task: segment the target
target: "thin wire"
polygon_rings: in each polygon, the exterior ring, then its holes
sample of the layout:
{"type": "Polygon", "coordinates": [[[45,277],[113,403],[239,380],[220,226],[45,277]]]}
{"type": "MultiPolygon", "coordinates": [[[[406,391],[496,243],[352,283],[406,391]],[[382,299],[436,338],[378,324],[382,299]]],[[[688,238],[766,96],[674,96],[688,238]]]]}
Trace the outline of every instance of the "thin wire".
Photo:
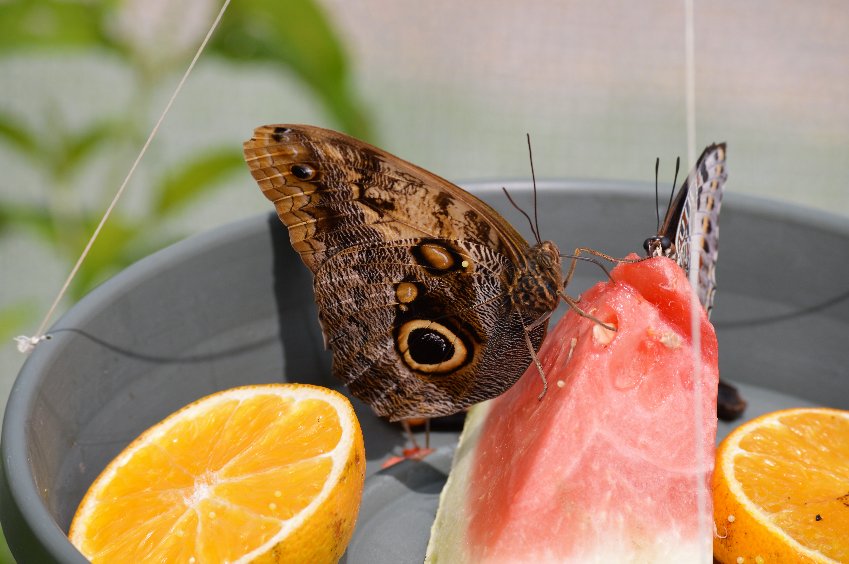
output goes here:
{"type": "Polygon", "coordinates": [[[16,338],[18,350],[23,353],[31,352],[37,344],[46,338],[43,333],[72,282],[102,229],[124,192],[137,167],[144,156],[150,144],[157,134],[165,118],[172,106],[221,20],[231,0],[225,0],[220,10],[161,114],[131,167],[82,252],[38,328],[34,337],[20,336],[16,338]]]}
{"type": "MultiPolygon", "coordinates": [[[[703,563],[709,564],[713,561],[712,552],[712,540],[713,526],[709,526],[708,505],[707,485],[701,472],[706,466],[705,454],[703,450],[705,442],[703,421],[704,417],[702,380],[701,321],[702,306],[697,293],[700,270],[700,253],[703,243],[703,235],[696,230],[696,222],[690,220],[689,270],[688,274],[691,288],[690,305],[690,312],[693,359],[693,409],[695,441],[696,473],[697,528],[700,544],[700,556],[703,563]]],[[[694,0],[684,0],[685,16],[685,84],[688,162],[693,166],[696,158],[695,105],[694,11],[694,0]]],[[[695,178],[688,178],[688,186],[694,186],[695,178]]],[[[694,190],[687,197],[698,197],[694,190]]]]}

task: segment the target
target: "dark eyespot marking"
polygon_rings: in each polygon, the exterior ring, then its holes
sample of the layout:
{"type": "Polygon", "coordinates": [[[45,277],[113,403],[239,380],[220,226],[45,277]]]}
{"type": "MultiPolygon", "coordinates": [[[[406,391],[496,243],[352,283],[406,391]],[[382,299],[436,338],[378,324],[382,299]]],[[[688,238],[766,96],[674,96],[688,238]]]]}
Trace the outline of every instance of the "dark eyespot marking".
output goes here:
{"type": "Polygon", "coordinates": [[[437,331],[421,328],[417,328],[412,330],[408,336],[409,353],[413,360],[419,364],[428,365],[432,365],[439,364],[455,355],[455,348],[445,335],[437,331]]]}
{"type": "Polygon", "coordinates": [[[307,181],[313,179],[316,175],[316,170],[309,165],[299,164],[295,164],[290,167],[291,173],[298,179],[303,181],[307,181]]]}
{"type": "Polygon", "coordinates": [[[283,127],[276,127],[273,132],[272,137],[276,142],[280,142],[283,140],[283,136],[293,131],[289,128],[283,127]]]}
{"type": "Polygon", "coordinates": [[[459,270],[470,270],[472,265],[471,258],[449,246],[443,241],[424,240],[410,249],[416,262],[422,266],[429,268],[432,272],[437,273],[459,270]]]}
{"type": "Polygon", "coordinates": [[[416,371],[435,375],[449,373],[467,363],[470,359],[469,349],[459,335],[445,325],[431,320],[416,319],[404,323],[397,332],[396,341],[397,346],[403,360],[407,366],[416,371]]]}

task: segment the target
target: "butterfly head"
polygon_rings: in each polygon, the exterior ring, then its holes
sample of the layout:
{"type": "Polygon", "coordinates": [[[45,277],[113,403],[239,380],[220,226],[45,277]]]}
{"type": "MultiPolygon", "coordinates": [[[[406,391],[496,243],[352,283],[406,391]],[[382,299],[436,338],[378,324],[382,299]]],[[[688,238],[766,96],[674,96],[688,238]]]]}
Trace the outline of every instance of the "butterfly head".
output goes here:
{"type": "Polygon", "coordinates": [[[552,312],[557,306],[560,300],[559,293],[563,287],[563,282],[559,250],[552,241],[544,241],[532,247],[528,253],[526,266],[518,271],[511,286],[514,303],[535,318],[552,312]]]}
{"type": "Polygon", "coordinates": [[[648,238],[644,241],[643,246],[647,256],[650,257],[664,256],[672,258],[675,258],[676,252],[675,246],[669,237],[667,236],[656,235],[648,238]]]}

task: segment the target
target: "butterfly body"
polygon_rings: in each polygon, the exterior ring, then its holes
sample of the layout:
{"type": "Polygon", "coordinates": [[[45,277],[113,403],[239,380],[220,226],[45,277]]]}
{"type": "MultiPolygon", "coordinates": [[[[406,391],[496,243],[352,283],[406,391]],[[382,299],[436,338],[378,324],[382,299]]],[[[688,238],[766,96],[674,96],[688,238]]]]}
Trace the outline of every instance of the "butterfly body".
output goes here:
{"type": "Polygon", "coordinates": [[[334,131],[303,125],[271,125],[258,128],[243,149],[252,174],[289,229],[291,243],[313,273],[315,295],[326,343],[333,352],[333,372],[357,397],[370,404],[376,413],[394,419],[448,415],[504,392],[520,377],[532,360],[527,341],[538,351],[545,334],[547,317],[557,306],[563,283],[558,249],[551,241],[530,246],[515,229],[485,203],[446,180],[372,146],[334,131]]]}

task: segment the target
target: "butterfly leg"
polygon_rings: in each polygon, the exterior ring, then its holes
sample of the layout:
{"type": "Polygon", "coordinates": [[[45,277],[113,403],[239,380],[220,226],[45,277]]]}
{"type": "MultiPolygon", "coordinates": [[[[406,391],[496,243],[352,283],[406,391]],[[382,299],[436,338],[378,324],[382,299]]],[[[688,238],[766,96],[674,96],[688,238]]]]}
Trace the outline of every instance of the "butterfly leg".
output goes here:
{"type": "Polygon", "coordinates": [[[562,291],[559,295],[577,314],[588,319],[589,319],[602,327],[611,331],[616,331],[616,327],[606,323],[589,313],[580,308],[577,301],[563,292],[562,291]]]}
{"type": "Polygon", "coordinates": [[[419,450],[420,448],[416,440],[411,428],[410,422],[406,419],[402,419],[401,423],[408,440],[411,444],[414,450],[419,450]]]}
{"type": "Polygon", "coordinates": [[[537,399],[541,401],[547,392],[548,385],[544,370],[531,341],[530,336],[530,332],[528,328],[525,328],[524,333],[525,340],[533,361],[537,368],[543,384],[543,388],[537,399]]]}
{"type": "Polygon", "coordinates": [[[605,260],[612,263],[619,263],[638,262],[642,259],[637,259],[617,258],[597,250],[586,247],[578,247],[573,254],[580,255],[584,253],[590,254],[594,256],[605,260]]]}
{"type": "Polygon", "coordinates": [[[565,258],[571,258],[570,266],[564,279],[563,288],[567,287],[574,273],[578,259],[579,260],[593,263],[603,270],[609,279],[612,279],[610,273],[603,264],[594,258],[582,256],[583,253],[589,254],[601,259],[614,263],[633,262],[628,259],[618,259],[596,250],[585,247],[577,247],[571,255],[561,255],[565,258]]]}
{"type": "Polygon", "coordinates": [[[401,419],[400,421],[409,442],[412,446],[408,448],[404,448],[401,456],[391,456],[380,466],[384,469],[388,468],[405,460],[422,460],[434,450],[430,448],[430,418],[423,418],[426,429],[426,445],[424,448],[420,447],[416,440],[411,427],[420,423],[423,419],[401,419]]]}

